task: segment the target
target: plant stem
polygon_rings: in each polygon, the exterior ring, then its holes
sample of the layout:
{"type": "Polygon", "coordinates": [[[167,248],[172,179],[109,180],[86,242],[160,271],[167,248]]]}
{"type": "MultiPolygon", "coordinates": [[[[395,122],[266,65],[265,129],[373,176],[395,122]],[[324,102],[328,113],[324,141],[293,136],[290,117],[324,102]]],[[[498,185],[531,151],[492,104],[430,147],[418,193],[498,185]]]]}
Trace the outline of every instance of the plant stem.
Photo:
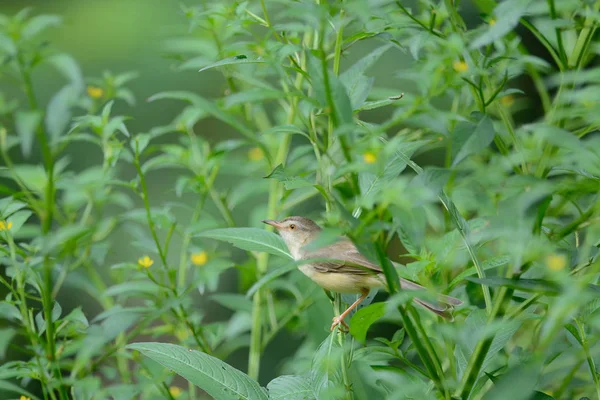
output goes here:
{"type": "MultiPolygon", "coordinates": [[[[63,387],[59,364],[56,360],[55,325],[52,319],[53,302],[52,293],[53,289],[52,274],[53,265],[48,254],[44,255],[43,270],[43,279],[42,300],[44,313],[44,317],[46,321],[46,347],[47,357],[53,366],[58,380],[59,392],[60,399],[66,399],[67,397],[63,387]]],[[[42,224],[42,235],[47,236],[51,229],[53,221],[53,213],[55,205],[54,166],[54,160],[48,136],[41,122],[36,131],[36,135],[41,148],[42,156],[47,177],[45,196],[45,210],[40,216],[42,224]]],[[[23,82],[25,93],[31,110],[40,112],[34,91],[29,67],[25,63],[23,53],[19,50],[17,53],[17,61],[23,82]]]]}
{"type": "MultiPolygon", "coordinates": [[[[475,383],[478,379],[481,368],[495,336],[492,334],[478,342],[469,361],[466,368],[459,388],[456,396],[462,399],[467,399],[470,395],[475,383]]],[[[494,307],[488,318],[488,322],[491,322],[498,317],[502,317],[505,309],[505,303],[512,296],[513,290],[506,287],[501,287],[496,296],[494,307]]],[[[507,276],[512,276],[512,271],[509,271],[507,276]]]]}
{"type": "MultiPolygon", "coordinates": [[[[597,28],[596,19],[591,12],[590,15],[585,19],[583,24],[584,28],[581,30],[572,52],[568,59],[568,66],[571,68],[581,68],[590,43],[597,28]]],[[[592,9],[596,13],[600,8],[600,1],[596,1],[592,9]]]]}
{"type": "MultiPolygon", "coordinates": [[[[165,252],[160,243],[152,216],[149,202],[149,198],[145,176],[141,168],[139,151],[136,143],[134,163],[140,179],[140,184],[142,189],[141,193],[145,208],[148,225],[160,258],[164,268],[170,281],[170,290],[176,298],[178,295],[175,277],[171,278],[165,252]]],[[[177,309],[171,308],[172,311],[176,318],[186,325],[192,334],[194,339],[201,350],[208,354],[211,354],[211,350],[202,330],[197,333],[193,325],[189,320],[187,313],[181,304],[177,309]],[[201,336],[202,340],[198,337],[198,333],[201,336]]]]}
{"type": "MultiPolygon", "coordinates": [[[[555,29],[556,38],[558,49],[558,54],[564,66],[567,67],[567,58],[563,42],[561,29],[557,26],[555,29]]],[[[550,10],[550,15],[552,19],[556,21],[557,17],[554,0],[547,0],[548,5],[550,10]]]]}
{"type": "MultiPolygon", "coordinates": [[[[248,366],[248,375],[253,379],[258,380],[260,368],[260,362],[262,346],[262,308],[264,289],[261,288],[255,292],[253,297],[251,333],[248,366]]],[[[267,218],[272,219],[276,218],[277,212],[284,186],[275,180],[271,180],[269,187],[269,196],[267,208],[267,218]]],[[[275,165],[283,164],[287,158],[288,153],[291,142],[291,134],[287,134],[283,136],[274,160],[275,165]]],[[[257,278],[259,279],[267,270],[269,255],[266,253],[260,253],[257,257],[257,278]]],[[[291,124],[295,121],[298,104],[298,97],[291,97],[290,102],[290,107],[287,118],[287,123],[291,124]]],[[[304,78],[302,73],[298,72],[296,76],[295,87],[298,91],[302,86],[304,78]]],[[[312,35],[310,31],[305,33],[303,41],[309,42],[312,35]]],[[[301,64],[304,66],[306,61],[304,56],[301,64]]],[[[272,229],[270,226],[266,229],[272,229]]],[[[262,11],[266,12],[266,8],[262,11]]]]}
{"type": "MultiPolygon", "coordinates": [[[[348,366],[351,361],[347,362],[346,359],[346,352],[344,351],[345,343],[345,334],[338,328],[337,333],[338,344],[340,345],[340,349],[342,349],[340,359],[340,368],[342,375],[342,380],[344,387],[344,398],[348,400],[352,400],[354,398],[353,393],[351,389],[351,385],[348,374],[348,366]]],[[[335,315],[340,315],[342,312],[342,308],[343,302],[340,294],[335,294],[333,305],[335,315]]]]}
{"type": "Polygon", "coordinates": [[[581,344],[585,352],[589,369],[595,386],[597,395],[600,400],[600,379],[596,368],[595,363],[590,351],[590,347],[586,336],[584,327],[582,323],[576,319],[575,321],[581,340],[581,344]]]}

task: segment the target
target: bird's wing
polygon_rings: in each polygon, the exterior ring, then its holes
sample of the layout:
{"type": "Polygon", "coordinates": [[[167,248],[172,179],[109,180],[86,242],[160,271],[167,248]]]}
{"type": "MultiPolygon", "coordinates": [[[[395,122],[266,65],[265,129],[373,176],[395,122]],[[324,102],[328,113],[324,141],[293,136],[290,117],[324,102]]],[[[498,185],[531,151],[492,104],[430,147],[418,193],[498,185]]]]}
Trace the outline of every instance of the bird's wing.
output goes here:
{"type": "MultiPolygon", "coordinates": [[[[304,258],[307,259],[311,258],[320,259],[328,258],[331,260],[310,262],[311,266],[320,272],[339,273],[348,273],[360,275],[364,275],[383,272],[380,266],[373,263],[360,253],[354,244],[348,239],[344,238],[336,244],[336,250],[337,255],[334,256],[330,247],[326,247],[310,252],[305,253],[304,258]]],[[[438,300],[445,305],[439,305],[418,299],[418,303],[435,312],[442,312],[449,308],[446,305],[453,306],[461,305],[462,301],[450,296],[438,294],[438,300]]],[[[411,290],[427,290],[426,288],[412,281],[400,277],[400,285],[402,289],[411,290]]]]}
{"type": "Polygon", "coordinates": [[[359,252],[355,245],[349,239],[343,239],[335,244],[335,249],[336,255],[332,254],[331,248],[327,247],[321,248],[314,251],[305,253],[304,258],[307,259],[311,258],[318,259],[327,258],[331,260],[310,262],[311,266],[320,272],[339,273],[348,273],[360,275],[364,275],[383,272],[380,266],[371,262],[359,252]]]}

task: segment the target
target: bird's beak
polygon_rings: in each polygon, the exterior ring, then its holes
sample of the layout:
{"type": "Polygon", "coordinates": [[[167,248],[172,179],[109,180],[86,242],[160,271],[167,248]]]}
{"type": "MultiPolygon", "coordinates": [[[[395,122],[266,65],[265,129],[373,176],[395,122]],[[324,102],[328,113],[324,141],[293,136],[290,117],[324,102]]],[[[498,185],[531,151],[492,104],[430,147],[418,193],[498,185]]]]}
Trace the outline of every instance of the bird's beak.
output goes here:
{"type": "Polygon", "coordinates": [[[270,225],[276,228],[277,229],[281,228],[281,226],[278,221],[272,220],[263,220],[262,222],[266,224],[270,225]]]}

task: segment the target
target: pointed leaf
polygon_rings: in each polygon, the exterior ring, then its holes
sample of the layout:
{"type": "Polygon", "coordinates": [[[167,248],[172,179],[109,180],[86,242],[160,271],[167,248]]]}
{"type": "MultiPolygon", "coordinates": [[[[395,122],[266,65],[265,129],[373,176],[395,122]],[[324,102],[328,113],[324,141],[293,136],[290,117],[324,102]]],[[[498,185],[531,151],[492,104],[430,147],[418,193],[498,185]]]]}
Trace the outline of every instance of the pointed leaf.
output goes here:
{"type": "Polygon", "coordinates": [[[452,135],[453,149],[456,149],[456,154],[451,166],[455,166],[468,156],[479,152],[487,147],[493,141],[495,134],[492,120],[487,116],[483,114],[476,123],[466,122],[459,122],[456,127],[452,135]]]}
{"type": "Polygon", "coordinates": [[[267,391],[247,375],[218,359],[198,351],[167,343],[147,342],[149,343],[136,343],[128,345],[127,348],[140,351],[144,355],[161,364],[200,388],[216,399],[231,400],[268,400],[267,391]]]}
{"type": "MultiPolygon", "coordinates": [[[[483,271],[490,269],[496,268],[507,264],[510,260],[510,256],[500,256],[484,261],[482,267],[483,271]]],[[[448,288],[450,291],[455,285],[459,283],[467,277],[473,275],[477,273],[476,267],[471,267],[461,273],[453,279],[448,288]]]]}
{"type": "Polygon", "coordinates": [[[15,127],[20,139],[22,152],[25,158],[30,157],[35,132],[39,125],[42,119],[42,114],[38,111],[18,111],[15,116],[15,127]]]}
{"type": "Polygon", "coordinates": [[[264,252],[286,258],[292,258],[282,238],[278,235],[262,229],[254,228],[223,228],[205,231],[195,235],[195,237],[201,237],[228,242],[237,247],[243,250],[264,252]]]}
{"type": "Polygon", "coordinates": [[[357,311],[353,316],[350,322],[350,332],[355,339],[361,343],[364,344],[366,340],[366,335],[370,326],[385,315],[386,303],[381,302],[370,305],[357,311]]]}
{"type": "Polygon", "coordinates": [[[245,64],[258,63],[262,63],[266,62],[259,57],[257,58],[249,58],[245,55],[236,55],[238,56],[231,57],[215,62],[204,67],[199,70],[199,73],[209,69],[229,65],[245,64]]]}
{"type": "Polygon", "coordinates": [[[307,379],[300,376],[290,375],[283,375],[285,376],[280,376],[272,380],[267,386],[270,400],[314,400],[316,398],[311,388],[310,383],[307,379]]]}

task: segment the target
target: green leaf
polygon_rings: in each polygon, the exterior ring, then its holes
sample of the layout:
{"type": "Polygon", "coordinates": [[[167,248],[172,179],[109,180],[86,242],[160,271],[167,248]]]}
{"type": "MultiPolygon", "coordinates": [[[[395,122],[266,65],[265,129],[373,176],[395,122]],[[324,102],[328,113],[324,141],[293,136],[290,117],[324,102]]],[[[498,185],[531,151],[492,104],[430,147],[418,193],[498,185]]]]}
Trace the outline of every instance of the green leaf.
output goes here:
{"type": "Polygon", "coordinates": [[[306,187],[314,186],[314,184],[304,178],[297,176],[292,176],[287,173],[282,164],[278,164],[272,172],[264,178],[271,178],[283,183],[286,190],[291,190],[299,188],[306,187]]]}
{"type": "Polygon", "coordinates": [[[6,319],[9,320],[20,321],[21,319],[21,315],[17,307],[12,304],[11,304],[7,302],[4,301],[0,302],[0,318],[6,319]]]}
{"type": "Polygon", "coordinates": [[[278,125],[263,132],[263,134],[285,133],[292,134],[297,134],[305,137],[310,141],[311,139],[308,134],[301,129],[293,125],[278,125]]]}
{"type": "Polygon", "coordinates": [[[312,78],[312,85],[317,99],[323,109],[328,109],[334,121],[334,126],[340,126],[353,123],[353,111],[350,99],[347,94],[346,89],[338,77],[327,69],[323,70],[321,60],[312,56],[309,60],[309,73],[312,78]]]}
{"type": "MultiPolygon", "coordinates": [[[[503,265],[506,265],[510,260],[510,256],[500,256],[484,261],[482,264],[482,268],[485,272],[485,270],[497,268],[503,265]]],[[[456,285],[462,281],[469,276],[474,275],[478,272],[475,267],[471,267],[461,273],[456,277],[452,281],[448,286],[448,290],[450,290],[456,285]]]]}
{"type": "Polygon", "coordinates": [[[169,92],[164,92],[156,94],[150,97],[147,101],[152,101],[164,99],[174,99],[187,101],[209,114],[236,129],[243,135],[255,141],[254,137],[254,133],[251,129],[247,128],[244,124],[228,113],[226,113],[220,109],[212,102],[194,93],[185,91],[173,91],[169,92]]]}
{"type": "Polygon", "coordinates": [[[53,64],[56,69],[66,78],[69,80],[76,90],[83,90],[84,86],[84,80],[81,69],[78,64],[74,58],[67,54],[56,54],[50,57],[49,57],[48,61],[53,64]]]}
{"type": "Polygon", "coordinates": [[[128,345],[127,348],[139,351],[146,356],[168,368],[203,390],[214,398],[225,400],[238,400],[242,399],[253,400],[268,400],[267,391],[249,376],[218,359],[198,351],[167,343],[147,342],[149,343],[136,343],[128,345]]]}
{"type": "Polygon", "coordinates": [[[517,25],[521,17],[526,14],[528,8],[532,0],[506,0],[498,4],[494,10],[495,24],[491,25],[488,25],[488,29],[481,35],[473,40],[469,47],[472,50],[490,44],[511,32],[517,25]]]}
{"type": "Polygon", "coordinates": [[[246,296],[241,294],[227,293],[218,293],[210,296],[211,299],[219,304],[224,307],[234,311],[241,311],[249,313],[253,312],[252,311],[252,302],[246,296]]]}
{"type": "Polygon", "coordinates": [[[355,339],[361,343],[364,344],[366,340],[366,335],[370,326],[385,315],[386,305],[382,302],[378,302],[361,309],[356,312],[351,319],[350,324],[350,332],[355,339]]]}
{"type": "Polygon", "coordinates": [[[81,307],[78,307],[74,309],[73,310],[61,320],[71,322],[78,325],[80,326],[78,327],[85,328],[89,327],[89,323],[86,316],[85,315],[82,310],[81,307]]]}
{"type": "MultiPolygon", "coordinates": [[[[359,173],[359,180],[360,188],[362,195],[362,203],[368,205],[372,204],[376,199],[377,195],[384,186],[396,178],[403,172],[407,165],[404,157],[394,154],[394,155],[384,168],[383,172],[377,175],[366,173],[359,173]]],[[[403,153],[406,157],[410,157],[420,148],[430,142],[428,141],[414,141],[416,142],[402,143],[402,149],[403,153]]]]}
{"type": "Polygon", "coordinates": [[[17,233],[24,224],[29,218],[32,214],[33,213],[27,210],[22,210],[24,211],[19,211],[14,213],[12,216],[7,219],[8,222],[12,222],[12,226],[11,229],[10,229],[13,235],[17,233]]]}
{"type": "Polygon", "coordinates": [[[268,100],[273,100],[282,98],[286,96],[284,92],[272,89],[260,88],[253,88],[248,90],[234,93],[226,97],[224,102],[226,108],[230,108],[241,104],[245,104],[259,102],[264,102],[268,100]]]}
{"type": "Polygon", "coordinates": [[[527,131],[533,132],[547,142],[557,147],[567,149],[576,152],[585,152],[589,151],[584,143],[574,134],[564,129],[557,127],[540,123],[536,123],[534,124],[529,124],[524,126],[523,129],[527,131]]]}
{"type": "MultiPolygon", "coordinates": [[[[37,325],[38,329],[38,333],[41,337],[46,329],[46,322],[44,313],[41,310],[35,317],[35,321],[37,325]]],[[[57,321],[60,317],[62,313],[62,308],[58,302],[54,302],[53,309],[52,308],[51,318],[53,322],[57,321]]]]}
{"type": "Polygon", "coordinates": [[[16,329],[12,328],[8,327],[10,328],[4,328],[0,329],[0,360],[5,358],[6,356],[6,351],[8,346],[17,333],[16,329]]]}
{"type": "Polygon", "coordinates": [[[491,119],[486,115],[477,114],[477,123],[465,122],[459,122],[452,134],[452,148],[455,155],[452,165],[454,167],[469,155],[477,153],[488,147],[493,140],[495,135],[493,124],[491,119]]]}
{"type": "Polygon", "coordinates": [[[16,393],[19,395],[24,395],[31,398],[33,400],[39,400],[39,398],[31,393],[24,389],[20,386],[4,380],[0,380],[0,390],[16,393]]]}
{"type": "Polygon", "coordinates": [[[358,61],[352,64],[352,66],[342,73],[339,78],[345,87],[352,104],[352,109],[355,110],[363,105],[368,95],[373,83],[373,78],[369,78],[363,75],[367,69],[374,65],[381,56],[392,46],[388,44],[380,47],[376,49],[358,61]]]}
{"type": "Polygon", "coordinates": [[[66,131],[67,127],[71,121],[72,114],[71,109],[75,102],[81,89],[76,87],[72,84],[65,86],[54,95],[48,104],[46,113],[45,122],[48,131],[52,138],[56,139],[66,131]]]}
{"type": "Polygon", "coordinates": [[[559,294],[560,290],[559,286],[553,282],[541,279],[521,279],[515,280],[499,277],[490,277],[481,279],[468,277],[465,279],[482,285],[493,287],[500,287],[505,286],[513,289],[536,293],[543,293],[547,295],[554,295],[559,294]]]}
{"type": "Polygon", "coordinates": [[[476,309],[467,317],[464,323],[463,337],[455,351],[458,366],[461,374],[465,371],[468,361],[472,355],[477,343],[490,335],[494,335],[492,342],[483,362],[478,376],[481,376],[486,367],[492,360],[506,345],[521,325],[522,321],[515,320],[503,322],[495,322],[488,325],[486,312],[480,309],[476,309]]]}
{"type": "Polygon", "coordinates": [[[576,327],[572,324],[567,324],[566,326],[565,324],[565,329],[571,333],[571,334],[577,341],[580,345],[584,346],[583,341],[576,327]]]}
{"type": "Polygon", "coordinates": [[[150,281],[147,280],[137,281],[124,282],[120,284],[114,285],[106,289],[103,295],[108,297],[111,296],[116,296],[125,294],[127,298],[128,297],[144,294],[150,295],[154,295],[158,293],[159,289],[157,285],[150,281]]]}
{"type": "Polygon", "coordinates": [[[201,237],[228,242],[235,246],[243,250],[250,251],[266,252],[270,254],[286,258],[292,258],[282,238],[278,235],[262,229],[254,228],[223,228],[205,231],[193,236],[201,237]]]}
{"type": "MultiPolygon", "coordinates": [[[[99,378],[95,377],[89,376],[82,379],[78,379],[72,387],[73,398],[79,400],[93,400],[96,398],[100,397],[99,393],[101,386],[101,382],[99,378]]],[[[116,397],[110,397],[114,400],[123,400],[123,397],[114,396],[116,397]]]]}
{"type": "Polygon", "coordinates": [[[256,63],[262,63],[266,62],[260,57],[254,58],[249,58],[245,55],[239,55],[227,58],[213,63],[202,68],[197,72],[202,72],[209,69],[229,65],[247,64],[256,63]]]}
{"type": "Polygon", "coordinates": [[[381,99],[383,100],[368,101],[364,102],[361,106],[357,107],[353,107],[355,112],[360,111],[372,110],[375,109],[387,106],[397,101],[398,100],[388,99],[381,99]]]}
{"type": "Polygon", "coordinates": [[[535,393],[535,388],[541,368],[536,362],[520,365],[512,369],[501,377],[489,392],[485,396],[485,400],[504,400],[508,399],[515,400],[529,400],[535,393]]]}
{"type": "Polygon", "coordinates": [[[39,15],[33,17],[26,23],[21,32],[22,37],[25,39],[30,39],[49,27],[59,25],[62,21],[62,17],[55,15],[39,15]]]}
{"type": "Polygon", "coordinates": [[[328,337],[322,342],[313,357],[310,375],[310,381],[313,391],[318,399],[329,398],[333,395],[333,398],[339,398],[340,396],[335,397],[336,392],[343,392],[343,388],[341,384],[341,373],[340,369],[341,357],[343,351],[338,342],[336,331],[330,333],[328,337]]]}
{"type": "Polygon", "coordinates": [[[29,157],[31,153],[31,150],[35,133],[42,119],[42,113],[38,111],[18,111],[15,116],[15,127],[20,139],[22,152],[25,158],[29,157]]]}
{"type": "Polygon", "coordinates": [[[290,375],[283,375],[274,379],[266,386],[269,393],[269,400],[309,400],[316,399],[309,382],[306,378],[300,376],[290,375]]]}
{"type": "Polygon", "coordinates": [[[96,316],[93,321],[96,322],[101,321],[102,328],[101,337],[102,342],[106,342],[111,340],[137,323],[137,322],[143,313],[147,313],[149,309],[142,307],[134,307],[124,308],[120,306],[116,306],[96,316]]]}
{"type": "Polygon", "coordinates": [[[88,233],[90,228],[85,226],[77,225],[66,225],[66,226],[59,228],[49,237],[44,238],[42,245],[42,249],[43,253],[47,254],[58,247],[63,245],[67,242],[72,240],[74,241],[82,237],[88,233]]]}
{"type": "Polygon", "coordinates": [[[251,297],[261,288],[272,281],[281,276],[296,269],[298,264],[294,263],[276,269],[262,276],[257,282],[252,285],[246,294],[247,297],[251,297]]]}

